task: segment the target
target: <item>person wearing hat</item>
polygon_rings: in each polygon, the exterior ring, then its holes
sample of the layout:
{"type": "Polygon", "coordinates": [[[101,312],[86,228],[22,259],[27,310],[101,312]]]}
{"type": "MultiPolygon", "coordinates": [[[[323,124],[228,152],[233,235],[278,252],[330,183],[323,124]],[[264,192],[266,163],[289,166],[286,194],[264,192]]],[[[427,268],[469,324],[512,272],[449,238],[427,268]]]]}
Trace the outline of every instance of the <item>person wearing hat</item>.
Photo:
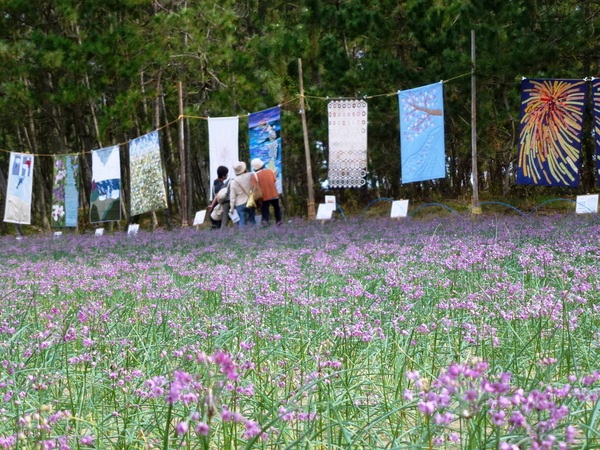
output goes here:
{"type": "Polygon", "coordinates": [[[263,197],[261,209],[262,218],[261,223],[265,226],[269,224],[270,216],[270,207],[273,206],[276,223],[278,225],[282,225],[282,216],[279,201],[279,194],[276,185],[276,177],[273,171],[266,169],[263,161],[259,158],[254,158],[251,162],[252,169],[255,171],[257,180],[262,191],[263,197]]]}
{"type": "Polygon", "coordinates": [[[249,199],[249,195],[252,188],[252,174],[247,172],[246,171],[246,163],[242,161],[237,161],[232,167],[233,170],[236,176],[231,182],[230,187],[230,212],[237,210],[240,219],[238,224],[243,227],[247,224],[255,225],[255,213],[254,208],[248,208],[246,205],[249,199]]]}

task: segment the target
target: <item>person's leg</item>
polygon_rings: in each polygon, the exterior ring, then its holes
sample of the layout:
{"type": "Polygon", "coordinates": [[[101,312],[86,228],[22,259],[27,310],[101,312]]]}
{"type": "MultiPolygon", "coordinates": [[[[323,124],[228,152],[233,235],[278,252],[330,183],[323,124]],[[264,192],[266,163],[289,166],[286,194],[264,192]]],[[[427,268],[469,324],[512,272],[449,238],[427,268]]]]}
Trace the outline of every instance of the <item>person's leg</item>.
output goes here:
{"type": "Polygon", "coordinates": [[[272,201],[273,202],[274,212],[276,222],[277,226],[282,224],[282,215],[280,206],[279,202],[279,198],[277,198],[272,201]]]}
{"type": "Polygon", "coordinates": [[[222,220],[222,224],[221,229],[226,229],[228,225],[231,220],[229,216],[229,214],[230,202],[226,202],[222,204],[223,210],[222,220]]]}
{"type": "Polygon", "coordinates": [[[248,216],[248,222],[250,225],[254,225],[256,224],[255,217],[255,209],[253,208],[246,208],[246,209],[248,216]]]}
{"type": "Polygon", "coordinates": [[[269,221],[270,215],[269,209],[270,203],[270,201],[263,200],[261,207],[262,223],[260,223],[264,226],[267,226],[269,221]]]}
{"type": "Polygon", "coordinates": [[[241,227],[246,225],[246,206],[244,205],[240,205],[235,207],[235,208],[238,213],[240,219],[238,223],[241,227]]]}

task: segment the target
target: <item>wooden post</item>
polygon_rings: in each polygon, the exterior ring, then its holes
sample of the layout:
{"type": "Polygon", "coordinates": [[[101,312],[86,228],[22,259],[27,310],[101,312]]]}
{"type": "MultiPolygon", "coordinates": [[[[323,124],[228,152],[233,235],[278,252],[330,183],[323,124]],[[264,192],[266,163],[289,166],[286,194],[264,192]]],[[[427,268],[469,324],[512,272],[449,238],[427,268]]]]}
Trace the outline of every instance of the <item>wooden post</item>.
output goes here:
{"type": "Polygon", "coordinates": [[[178,124],[179,134],[179,140],[178,144],[179,148],[180,170],[180,174],[181,178],[180,182],[181,212],[182,227],[188,227],[188,210],[187,193],[186,160],[185,147],[184,118],[183,93],[182,82],[178,81],[179,101],[179,120],[178,124]]]}
{"type": "Polygon", "coordinates": [[[299,81],[300,91],[300,109],[302,121],[304,140],[305,155],[306,159],[307,173],[308,199],[308,220],[314,220],[316,216],[314,196],[314,189],[312,173],[310,150],[307,127],[305,108],[304,93],[303,80],[302,63],[301,58],[298,58],[299,81]]]}
{"type": "Polygon", "coordinates": [[[476,77],[475,72],[476,62],[475,39],[475,31],[471,29],[471,56],[472,60],[471,95],[471,120],[472,124],[471,135],[472,159],[472,184],[473,192],[471,213],[479,215],[482,211],[479,203],[478,180],[477,151],[477,140],[476,117],[476,77]]]}

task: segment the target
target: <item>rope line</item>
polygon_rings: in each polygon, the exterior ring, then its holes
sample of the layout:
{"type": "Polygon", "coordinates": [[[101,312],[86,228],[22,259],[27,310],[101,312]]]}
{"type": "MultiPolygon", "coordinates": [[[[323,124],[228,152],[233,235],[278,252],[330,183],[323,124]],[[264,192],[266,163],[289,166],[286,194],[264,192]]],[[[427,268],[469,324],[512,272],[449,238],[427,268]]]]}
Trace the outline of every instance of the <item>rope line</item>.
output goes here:
{"type": "MultiPolygon", "coordinates": [[[[37,157],[51,157],[59,155],[82,155],[91,154],[93,151],[101,149],[86,150],[82,150],[78,152],[64,153],[34,153],[27,149],[18,151],[5,149],[0,148],[0,152],[7,153],[21,153],[37,157]]],[[[361,97],[326,97],[303,94],[305,95],[296,94],[291,99],[281,102],[278,106],[282,106],[301,99],[333,100],[356,99],[360,99],[361,97]]],[[[183,119],[207,120],[211,117],[204,116],[188,115],[179,115],[176,119],[157,128],[152,131],[159,131],[165,128],[169,127],[183,119]]],[[[397,95],[398,90],[390,93],[366,95],[361,98],[365,100],[380,97],[388,97],[397,95]]],[[[446,83],[471,74],[471,72],[468,72],[441,82],[446,83]]],[[[128,145],[134,138],[127,141],[118,143],[107,147],[117,146],[123,146],[128,145]]],[[[252,113],[247,113],[236,116],[240,118],[248,118],[252,113]]],[[[309,109],[307,104],[305,109],[309,109]]]]}

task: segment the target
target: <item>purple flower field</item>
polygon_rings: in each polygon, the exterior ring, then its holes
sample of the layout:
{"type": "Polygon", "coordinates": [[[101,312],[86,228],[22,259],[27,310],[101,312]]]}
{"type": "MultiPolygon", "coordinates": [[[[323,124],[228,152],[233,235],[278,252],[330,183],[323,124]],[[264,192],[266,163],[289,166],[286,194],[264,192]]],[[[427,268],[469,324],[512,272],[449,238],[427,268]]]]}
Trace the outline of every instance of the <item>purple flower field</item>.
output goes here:
{"type": "Polygon", "coordinates": [[[106,235],[29,236],[22,240],[0,237],[0,362],[0,448],[84,449],[89,448],[180,448],[199,449],[362,448],[559,449],[600,448],[600,220],[595,214],[543,217],[448,217],[432,220],[372,220],[325,224],[293,222],[281,227],[240,232],[190,229],[106,235]]]}

